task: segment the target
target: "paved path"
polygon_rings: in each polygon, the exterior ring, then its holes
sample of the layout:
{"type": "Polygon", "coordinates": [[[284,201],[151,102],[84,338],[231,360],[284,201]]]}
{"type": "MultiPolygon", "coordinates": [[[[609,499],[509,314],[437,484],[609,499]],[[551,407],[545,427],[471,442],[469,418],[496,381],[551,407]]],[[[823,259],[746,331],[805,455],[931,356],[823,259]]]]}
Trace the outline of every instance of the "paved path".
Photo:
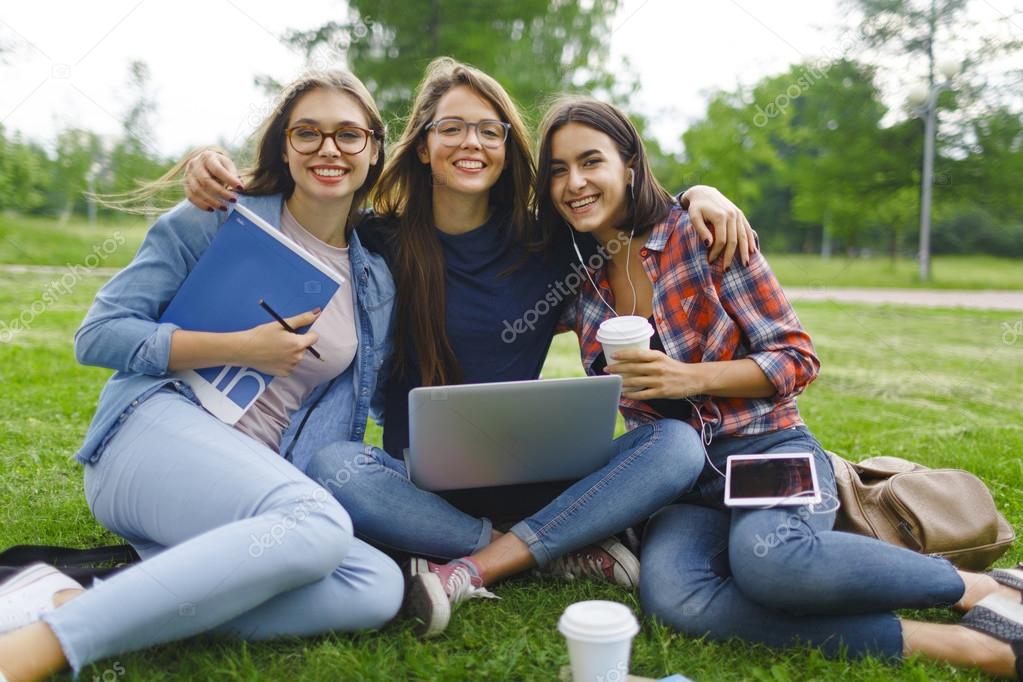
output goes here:
{"type": "Polygon", "coordinates": [[[791,301],[831,301],[849,303],[890,304],[931,307],[963,307],[981,309],[1023,311],[1023,291],[1010,291],[992,290],[982,291],[926,289],[861,288],[820,287],[815,288],[786,287],[785,292],[791,301]]]}
{"type": "Polygon", "coordinates": [[[81,275],[86,271],[89,275],[110,277],[119,272],[120,268],[98,267],[90,269],[83,265],[79,264],[73,269],[66,266],[31,265],[9,264],[0,264],[0,272],[15,274],[24,274],[28,273],[37,274],[43,274],[62,275],[66,273],[76,273],[81,275]]]}
{"type": "MultiPolygon", "coordinates": [[[[823,287],[786,287],[785,292],[791,301],[831,301],[849,303],[886,304],[932,307],[961,307],[998,310],[1023,311],[1023,291],[1012,291],[990,290],[985,291],[963,290],[823,287]]],[[[66,266],[51,266],[0,264],[0,272],[15,274],[31,273],[61,275],[70,271],[66,266]]],[[[109,277],[118,272],[118,268],[96,268],[89,271],[91,275],[109,277]]]]}

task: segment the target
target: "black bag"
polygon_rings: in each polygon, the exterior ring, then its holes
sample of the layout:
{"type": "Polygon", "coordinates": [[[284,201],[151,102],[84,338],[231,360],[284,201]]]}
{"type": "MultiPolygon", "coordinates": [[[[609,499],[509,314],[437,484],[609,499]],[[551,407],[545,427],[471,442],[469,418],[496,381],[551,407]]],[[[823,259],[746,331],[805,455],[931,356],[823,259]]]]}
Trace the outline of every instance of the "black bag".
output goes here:
{"type": "Polygon", "coordinates": [[[140,557],[131,545],[119,545],[80,549],[55,546],[16,545],[0,553],[0,581],[4,580],[32,563],[41,562],[49,564],[57,568],[86,587],[90,587],[96,578],[102,579],[119,571],[128,565],[141,561],[140,557]]]}

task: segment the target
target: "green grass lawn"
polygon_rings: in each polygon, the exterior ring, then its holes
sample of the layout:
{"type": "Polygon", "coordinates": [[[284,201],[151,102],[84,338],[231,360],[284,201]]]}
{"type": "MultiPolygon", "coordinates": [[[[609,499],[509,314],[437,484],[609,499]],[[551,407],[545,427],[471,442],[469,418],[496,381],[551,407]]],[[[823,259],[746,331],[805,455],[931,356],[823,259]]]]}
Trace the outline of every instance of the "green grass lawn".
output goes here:
{"type": "Polygon", "coordinates": [[[978,290],[993,289],[1018,290],[1023,289],[1023,260],[985,256],[936,256],[932,258],[932,279],[924,285],[918,277],[918,262],[910,259],[901,259],[893,262],[887,257],[849,258],[838,256],[827,259],[805,254],[766,254],[783,286],[828,287],[928,288],[978,290]]]}
{"type": "MultiPolygon", "coordinates": [[[[933,466],[966,467],[988,482],[999,504],[1016,528],[1023,528],[1023,430],[1019,405],[1023,376],[1023,338],[1004,334],[1023,314],[806,303],[797,310],[815,339],[823,364],[823,374],[799,401],[806,421],[828,448],[859,458],[883,453],[910,457],[933,466]]],[[[555,625],[562,610],[573,601],[596,598],[619,600],[639,611],[635,595],[600,584],[523,580],[496,586],[502,601],[470,602],[460,609],[445,636],[426,644],[415,639],[408,624],[399,620],[378,633],[252,645],[194,640],[118,657],[91,668],[82,679],[155,680],[257,679],[274,680],[551,680],[568,659],[555,625]]],[[[68,293],[49,303],[32,318],[29,329],[0,344],[0,419],[5,437],[0,442],[0,547],[28,542],[84,546],[117,540],[94,522],[83,498],[80,467],[69,459],[84,435],[107,371],[75,364],[70,339],[102,279],[86,276],[68,293]]],[[[683,638],[646,619],[634,647],[632,672],[654,678],[679,671],[696,680],[978,680],[981,676],[916,661],[897,669],[875,661],[828,661],[805,649],[777,652],[740,643],[713,643],[683,638]]],[[[7,322],[40,299],[53,276],[0,273],[0,320],[7,322]]],[[[559,336],[544,373],[548,377],[580,374],[573,336],[559,336]]],[[[1023,559],[1023,551],[1015,547],[1000,563],[1004,566],[1023,559]]],[[[948,621],[949,614],[939,611],[913,615],[948,621]]],[[[370,435],[379,444],[378,429],[370,435]]]]}
{"type": "Polygon", "coordinates": [[[123,267],[129,263],[146,233],[149,221],[141,217],[125,216],[114,222],[107,220],[91,225],[79,216],[73,216],[65,225],[52,218],[0,214],[0,263],[65,266],[69,264],[90,267],[123,267]],[[85,260],[93,253],[101,262],[94,266],[95,259],[85,260]]]}
{"type": "MultiPolygon", "coordinates": [[[[74,217],[65,225],[59,225],[55,219],[0,215],[0,264],[65,265],[92,265],[85,260],[97,247],[102,258],[101,267],[122,267],[130,261],[145,233],[147,222],[144,218],[126,217],[114,224],[106,222],[91,226],[79,217],[74,217]]],[[[848,258],[838,256],[825,260],[813,255],[768,253],[768,257],[781,282],[787,286],[824,287],[921,287],[915,260],[903,259],[894,263],[886,257],[848,258]]],[[[947,289],[1023,289],[1023,260],[983,256],[938,256],[933,259],[933,279],[927,287],[947,289]]]]}

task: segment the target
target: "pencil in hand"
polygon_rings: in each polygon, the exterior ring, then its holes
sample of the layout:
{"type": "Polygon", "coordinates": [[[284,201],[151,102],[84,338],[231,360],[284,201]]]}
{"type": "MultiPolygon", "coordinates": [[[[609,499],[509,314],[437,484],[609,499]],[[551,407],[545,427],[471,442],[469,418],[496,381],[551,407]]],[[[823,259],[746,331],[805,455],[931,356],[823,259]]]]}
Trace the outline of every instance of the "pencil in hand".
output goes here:
{"type": "MultiPolygon", "coordinates": [[[[270,315],[287,331],[294,334],[298,334],[298,332],[294,329],[275,311],[266,303],[264,299],[259,299],[259,305],[270,315]]],[[[313,356],[321,361],[324,361],[320,354],[316,351],[314,347],[310,346],[307,349],[313,356]]]]}

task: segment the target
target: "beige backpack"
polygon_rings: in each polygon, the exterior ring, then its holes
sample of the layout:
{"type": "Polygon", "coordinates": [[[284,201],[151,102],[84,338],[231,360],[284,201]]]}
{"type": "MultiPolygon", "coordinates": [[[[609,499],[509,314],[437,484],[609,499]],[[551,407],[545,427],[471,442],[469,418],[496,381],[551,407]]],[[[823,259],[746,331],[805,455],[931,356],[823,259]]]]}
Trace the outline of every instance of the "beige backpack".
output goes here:
{"type": "Polygon", "coordinates": [[[996,508],[990,491],[979,478],[967,471],[956,469],[932,469],[901,458],[886,456],[869,458],[856,465],[829,451],[835,470],[840,508],[837,515],[835,529],[869,536],[922,553],[945,557],[961,569],[983,570],[992,564],[1008,550],[1015,538],[1015,531],[996,508]]]}

